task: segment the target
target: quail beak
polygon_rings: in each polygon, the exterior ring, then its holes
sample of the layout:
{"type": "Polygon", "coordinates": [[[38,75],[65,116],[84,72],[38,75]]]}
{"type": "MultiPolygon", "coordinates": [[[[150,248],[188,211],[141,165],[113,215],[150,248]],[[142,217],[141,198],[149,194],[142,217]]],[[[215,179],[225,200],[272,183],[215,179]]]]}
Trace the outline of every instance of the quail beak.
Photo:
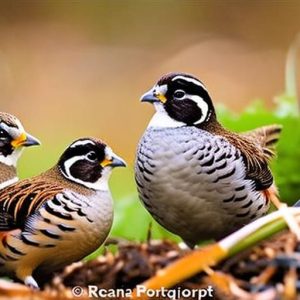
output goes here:
{"type": "Polygon", "coordinates": [[[41,144],[39,140],[31,135],[27,133],[24,132],[18,137],[11,142],[11,145],[15,148],[21,147],[23,146],[27,147],[36,145],[40,145],[41,144]]]}
{"type": "Polygon", "coordinates": [[[146,102],[155,103],[160,102],[164,104],[167,100],[165,96],[166,95],[164,95],[160,93],[154,93],[152,88],[151,90],[145,93],[141,98],[141,102],[146,102]]]}
{"type": "Polygon", "coordinates": [[[115,155],[110,158],[105,158],[100,164],[103,168],[108,166],[113,167],[126,167],[126,162],[122,159],[116,155],[114,154],[115,155]]]}

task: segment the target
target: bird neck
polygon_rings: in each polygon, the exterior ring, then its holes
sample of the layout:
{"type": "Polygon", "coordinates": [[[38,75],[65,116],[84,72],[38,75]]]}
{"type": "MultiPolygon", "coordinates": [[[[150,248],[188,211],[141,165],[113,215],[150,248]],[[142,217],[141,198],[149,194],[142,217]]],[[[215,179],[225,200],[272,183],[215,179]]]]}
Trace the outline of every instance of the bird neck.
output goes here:
{"type": "Polygon", "coordinates": [[[69,189],[78,193],[85,195],[89,195],[94,193],[94,191],[76,183],[66,178],[62,175],[61,171],[58,166],[55,166],[38,176],[41,178],[49,182],[50,181],[59,185],[66,189],[69,189]]]}
{"type": "Polygon", "coordinates": [[[1,173],[0,180],[0,189],[2,189],[10,185],[15,183],[19,180],[17,176],[16,168],[14,166],[10,166],[0,162],[0,175],[1,173]]]}
{"type": "Polygon", "coordinates": [[[208,120],[199,124],[195,125],[198,128],[209,132],[215,135],[220,135],[225,137],[231,133],[226,129],[218,122],[215,112],[213,111],[210,116],[208,120]]]}

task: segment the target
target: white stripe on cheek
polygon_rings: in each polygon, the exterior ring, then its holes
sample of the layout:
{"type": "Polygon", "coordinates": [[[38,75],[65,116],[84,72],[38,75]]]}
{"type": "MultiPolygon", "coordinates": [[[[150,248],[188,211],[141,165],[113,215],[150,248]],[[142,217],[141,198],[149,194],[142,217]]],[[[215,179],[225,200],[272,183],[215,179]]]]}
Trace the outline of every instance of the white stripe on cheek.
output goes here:
{"type": "Polygon", "coordinates": [[[76,180],[71,174],[70,169],[74,163],[75,164],[77,161],[84,160],[86,159],[86,155],[82,155],[80,156],[76,156],[72,157],[64,162],[65,176],[66,174],[67,178],[71,179],[75,179],[76,180]]]}
{"type": "Polygon", "coordinates": [[[65,173],[62,170],[62,174],[68,179],[74,182],[82,185],[86,187],[86,188],[90,188],[96,190],[108,191],[109,189],[108,184],[108,180],[111,173],[111,168],[105,168],[102,172],[101,176],[97,181],[93,183],[91,182],[87,182],[80,179],[76,178],[73,177],[70,171],[70,168],[78,161],[86,159],[86,155],[82,155],[80,156],[76,156],[71,158],[64,162],[65,173]]]}
{"type": "Polygon", "coordinates": [[[2,122],[1,123],[1,128],[3,129],[14,139],[18,138],[24,131],[23,126],[21,130],[19,128],[13,127],[8,126],[6,123],[2,122]]]}
{"type": "Polygon", "coordinates": [[[201,118],[196,122],[193,124],[199,124],[205,121],[206,120],[209,108],[207,103],[199,96],[195,95],[187,95],[186,98],[188,98],[194,101],[201,110],[202,114],[201,118]]]}

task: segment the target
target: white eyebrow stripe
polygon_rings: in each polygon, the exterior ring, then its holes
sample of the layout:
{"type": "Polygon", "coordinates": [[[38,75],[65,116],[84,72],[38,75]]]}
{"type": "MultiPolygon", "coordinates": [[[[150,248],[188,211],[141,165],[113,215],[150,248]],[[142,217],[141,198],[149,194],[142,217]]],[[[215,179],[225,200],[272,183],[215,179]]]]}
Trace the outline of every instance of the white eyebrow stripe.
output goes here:
{"type": "Polygon", "coordinates": [[[90,144],[95,145],[95,143],[93,141],[89,140],[79,140],[81,141],[77,141],[70,146],[70,148],[72,148],[82,145],[90,144]]]}
{"type": "Polygon", "coordinates": [[[190,82],[201,87],[205,90],[207,91],[205,86],[199,81],[193,78],[186,77],[184,76],[179,75],[177,76],[176,76],[171,80],[174,81],[178,79],[181,79],[185,81],[190,82]]]}
{"type": "Polygon", "coordinates": [[[12,127],[8,126],[5,122],[1,122],[0,125],[1,123],[1,128],[3,129],[14,139],[20,136],[20,134],[24,132],[23,126],[20,128],[12,127]]]}

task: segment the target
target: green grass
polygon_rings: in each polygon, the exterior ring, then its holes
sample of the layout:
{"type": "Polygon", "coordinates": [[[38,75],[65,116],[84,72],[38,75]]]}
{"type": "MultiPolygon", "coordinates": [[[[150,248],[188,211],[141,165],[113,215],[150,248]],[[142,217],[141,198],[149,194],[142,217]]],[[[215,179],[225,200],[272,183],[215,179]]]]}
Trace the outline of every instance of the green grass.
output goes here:
{"type": "Polygon", "coordinates": [[[283,114],[283,110],[279,110],[272,111],[268,110],[262,105],[262,101],[256,102],[243,113],[238,115],[232,113],[225,109],[221,109],[219,115],[222,124],[231,129],[238,131],[246,131],[256,127],[274,123],[283,125],[283,129],[277,148],[277,156],[272,162],[271,166],[276,183],[279,188],[281,199],[291,205],[294,203],[300,198],[300,118],[295,115],[295,110],[290,110],[294,113],[283,114]]]}

